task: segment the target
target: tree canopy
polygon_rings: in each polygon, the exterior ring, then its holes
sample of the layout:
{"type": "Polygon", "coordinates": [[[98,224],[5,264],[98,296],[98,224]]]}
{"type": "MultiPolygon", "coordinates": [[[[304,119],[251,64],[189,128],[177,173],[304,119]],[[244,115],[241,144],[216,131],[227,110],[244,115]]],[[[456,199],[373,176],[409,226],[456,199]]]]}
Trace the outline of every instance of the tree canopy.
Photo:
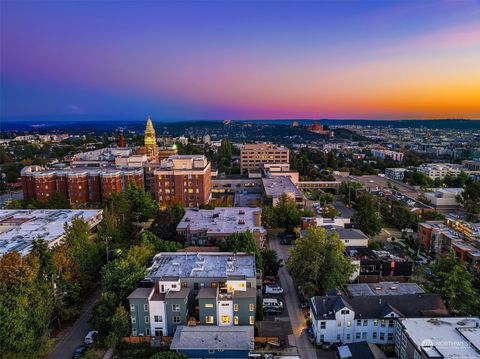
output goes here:
{"type": "Polygon", "coordinates": [[[368,194],[363,194],[357,201],[356,209],[358,209],[354,215],[354,219],[364,233],[371,236],[379,234],[381,232],[383,224],[382,225],[382,220],[378,212],[377,204],[372,195],[368,194]]]}
{"type": "Polygon", "coordinates": [[[338,237],[337,232],[328,232],[324,229],[319,227],[311,227],[306,233],[306,235],[296,241],[296,245],[292,248],[290,256],[286,263],[287,269],[292,276],[296,284],[300,286],[305,295],[312,296],[317,294],[322,295],[328,290],[345,284],[349,279],[354,270],[354,266],[344,254],[345,247],[338,237]]]}
{"type": "Polygon", "coordinates": [[[480,311],[480,291],[475,287],[474,282],[475,278],[467,269],[465,263],[459,262],[452,249],[448,255],[438,259],[432,267],[432,280],[433,290],[443,296],[452,311],[460,315],[477,315],[480,311]]]}

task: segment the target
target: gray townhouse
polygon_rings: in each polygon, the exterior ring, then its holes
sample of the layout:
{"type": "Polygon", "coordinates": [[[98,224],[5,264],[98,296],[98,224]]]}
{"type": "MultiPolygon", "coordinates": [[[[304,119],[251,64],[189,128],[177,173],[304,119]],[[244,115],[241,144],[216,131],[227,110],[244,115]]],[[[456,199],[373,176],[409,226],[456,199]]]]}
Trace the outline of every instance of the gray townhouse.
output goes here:
{"type": "Polygon", "coordinates": [[[194,325],[221,326],[253,326],[255,321],[257,286],[255,258],[254,254],[217,252],[213,253],[181,252],[174,253],[160,253],[155,256],[151,266],[146,272],[145,278],[142,282],[143,287],[135,289],[128,297],[130,308],[132,336],[151,336],[156,337],[173,336],[178,326],[194,325]]]}

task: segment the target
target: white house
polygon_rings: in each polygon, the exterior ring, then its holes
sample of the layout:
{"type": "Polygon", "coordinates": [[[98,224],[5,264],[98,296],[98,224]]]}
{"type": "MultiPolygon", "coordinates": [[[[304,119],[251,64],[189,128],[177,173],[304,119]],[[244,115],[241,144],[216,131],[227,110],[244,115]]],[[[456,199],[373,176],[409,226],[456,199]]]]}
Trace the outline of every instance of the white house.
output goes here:
{"type": "Polygon", "coordinates": [[[433,316],[447,316],[448,312],[440,296],[436,294],[408,294],[404,295],[368,296],[349,297],[345,296],[317,296],[310,299],[310,314],[316,344],[329,343],[352,343],[363,341],[378,344],[389,344],[393,343],[395,331],[395,321],[399,318],[421,317],[426,315],[433,316]]]}

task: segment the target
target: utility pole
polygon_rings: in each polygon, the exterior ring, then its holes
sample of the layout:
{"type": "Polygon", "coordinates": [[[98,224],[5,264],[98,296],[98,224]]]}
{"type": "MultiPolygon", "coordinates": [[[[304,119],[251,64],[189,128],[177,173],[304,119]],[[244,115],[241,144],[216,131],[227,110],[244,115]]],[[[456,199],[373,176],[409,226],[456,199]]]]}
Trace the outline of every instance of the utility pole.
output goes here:
{"type": "Polygon", "coordinates": [[[110,236],[105,236],[104,239],[105,237],[106,249],[106,254],[107,264],[109,261],[109,256],[108,243],[110,239],[111,241],[112,237],[110,236]]]}

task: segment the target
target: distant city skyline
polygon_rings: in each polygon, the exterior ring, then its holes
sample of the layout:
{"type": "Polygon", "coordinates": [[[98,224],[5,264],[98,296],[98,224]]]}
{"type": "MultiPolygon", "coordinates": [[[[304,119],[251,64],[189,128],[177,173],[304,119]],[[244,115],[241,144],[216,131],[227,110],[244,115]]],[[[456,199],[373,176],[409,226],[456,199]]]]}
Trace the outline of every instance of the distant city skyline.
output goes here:
{"type": "Polygon", "coordinates": [[[422,119],[453,118],[480,119],[480,3],[476,1],[443,1],[279,2],[127,2],[0,2],[0,116],[4,118],[27,116],[53,117],[64,116],[143,118],[149,113],[154,120],[283,119],[422,119]]]}

